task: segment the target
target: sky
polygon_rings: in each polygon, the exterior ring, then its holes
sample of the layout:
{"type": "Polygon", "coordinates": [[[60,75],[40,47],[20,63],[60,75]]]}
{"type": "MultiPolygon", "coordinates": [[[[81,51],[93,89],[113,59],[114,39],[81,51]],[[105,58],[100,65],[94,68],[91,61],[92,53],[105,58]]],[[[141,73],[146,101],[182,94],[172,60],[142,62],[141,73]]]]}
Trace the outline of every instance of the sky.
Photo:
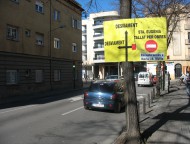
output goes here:
{"type": "Polygon", "coordinates": [[[89,6],[89,1],[91,0],[76,0],[80,5],[81,3],[82,8],[89,13],[86,15],[89,15],[90,13],[94,13],[102,11],[109,11],[116,10],[117,8],[116,0],[93,0],[93,4],[92,4],[90,8],[89,6]],[[95,3],[96,1],[96,5],[95,3]]]}

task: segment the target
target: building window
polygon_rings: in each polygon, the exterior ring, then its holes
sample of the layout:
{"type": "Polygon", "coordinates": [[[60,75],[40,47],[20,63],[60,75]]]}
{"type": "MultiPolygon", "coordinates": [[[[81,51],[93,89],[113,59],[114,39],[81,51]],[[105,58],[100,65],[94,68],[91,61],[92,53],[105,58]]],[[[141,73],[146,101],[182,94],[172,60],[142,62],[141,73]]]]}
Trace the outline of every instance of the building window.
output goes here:
{"type": "Polygon", "coordinates": [[[55,48],[59,49],[61,44],[60,39],[56,38],[54,38],[54,48],[55,48]]]}
{"type": "Polygon", "coordinates": [[[38,83],[43,82],[43,70],[35,70],[35,82],[38,83]]]}
{"type": "Polygon", "coordinates": [[[18,71],[16,70],[7,70],[6,73],[6,84],[12,85],[13,84],[17,84],[18,82],[18,71]]]}
{"type": "Polygon", "coordinates": [[[82,26],[81,21],[80,21],[76,19],[72,18],[72,27],[77,29],[81,29],[82,26]]]}
{"type": "Polygon", "coordinates": [[[39,33],[36,33],[36,44],[39,45],[44,45],[44,35],[39,33]]]}
{"type": "Polygon", "coordinates": [[[54,70],[54,81],[60,81],[61,80],[60,77],[60,73],[61,75],[60,70],[54,70]]]}
{"type": "Polygon", "coordinates": [[[60,19],[60,11],[54,10],[54,19],[55,21],[59,21],[60,19]]]}
{"type": "Polygon", "coordinates": [[[44,11],[44,6],[42,2],[38,0],[37,0],[35,4],[35,8],[36,12],[43,13],[44,11]]]}
{"type": "Polygon", "coordinates": [[[14,40],[18,40],[18,27],[13,26],[9,26],[8,24],[7,29],[7,39],[14,40]]]}
{"type": "Polygon", "coordinates": [[[31,35],[31,31],[28,29],[25,30],[25,35],[26,37],[30,37],[31,35]]]}
{"type": "Polygon", "coordinates": [[[19,3],[19,0],[11,0],[12,2],[19,3]]]}
{"type": "Polygon", "coordinates": [[[77,47],[76,43],[72,43],[72,50],[73,52],[77,52],[77,47]]]}
{"type": "Polygon", "coordinates": [[[190,41],[190,32],[188,32],[188,38],[190,41]]]}

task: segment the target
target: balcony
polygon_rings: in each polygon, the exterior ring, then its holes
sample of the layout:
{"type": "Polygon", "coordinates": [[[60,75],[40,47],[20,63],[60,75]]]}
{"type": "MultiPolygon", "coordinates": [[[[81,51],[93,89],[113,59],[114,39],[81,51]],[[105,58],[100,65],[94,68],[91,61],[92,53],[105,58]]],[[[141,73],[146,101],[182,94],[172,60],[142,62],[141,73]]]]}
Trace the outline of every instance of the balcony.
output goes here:
{"type": "Polygon", "coordinates": [[[190,45],[190,39],[185,39],[185,43],[186,45],[190,45]]]}
{"type": "Polygon", "coordinates": [[[94,40],[99,40],[104,39],[104,34],[102,33],[98,34],[93,35],[94,39],[93,37],[94,40]]]}
{"type": "Polygon", "coordinates": [[[95,48],[93,49],[95,53],[96,52],[103,52],[104,50],[103,46],[102,48],[95,48]]]}
{"type": "Polygon", "coordinates": [[[82,45],[87,45],[87,42],[86,41],[82,41],[82,45]]]}
{"type": "Polygon", "coordinates": [[[86,35],[88,33],[86,32],[88,31],[84,30],[82,31],[82,35],[86,35]]]}
{"type": "Polygon", "coordinates": [[[100,63],[105,62],[105,60],[104,55],[100,55],[95,58],[93,58],[93,62],[96,63],[100,63]]]}
{"type": "Polygon", "coordinates": [[[190,24],[185,24],[184,27],[185,30],[190,30],[190,24]]]}
{"type": "Polygon", "coordinates": [[[97,52],[104,51],[104,44],[102,43],[95,43],[94,47],[93,48],[94,52],[97,52]]]}
{"type": "Polygon", "coordinates": [[[82,49],[83,54],[84,53],[87,53],[87,49],[82,49]]]}
{"type": "Polygon", "coordinates": [[[103,23],[99,23],[101,24],[95,24],[93,25],[93,29],[96,29],[103,28],[103,23]]]}

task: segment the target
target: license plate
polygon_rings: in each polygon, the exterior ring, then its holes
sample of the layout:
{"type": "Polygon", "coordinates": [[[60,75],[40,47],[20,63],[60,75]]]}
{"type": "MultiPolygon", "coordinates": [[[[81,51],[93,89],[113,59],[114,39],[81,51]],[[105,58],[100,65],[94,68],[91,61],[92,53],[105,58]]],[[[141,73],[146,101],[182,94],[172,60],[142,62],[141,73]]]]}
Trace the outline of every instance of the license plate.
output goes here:
{"type": "Polygon", "coordinates": [[[104,107],[104,105],[99,103],[100,104],[93,104],[94,107],[104,107]]]}

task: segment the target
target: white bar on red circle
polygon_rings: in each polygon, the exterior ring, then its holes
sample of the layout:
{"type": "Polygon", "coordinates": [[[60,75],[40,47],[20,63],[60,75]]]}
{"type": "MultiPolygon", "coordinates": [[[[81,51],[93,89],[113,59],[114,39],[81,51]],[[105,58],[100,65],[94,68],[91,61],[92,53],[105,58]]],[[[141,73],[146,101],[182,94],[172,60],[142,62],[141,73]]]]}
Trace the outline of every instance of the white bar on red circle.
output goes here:
{"type": "Polygon", "coordinates": [[[156,48],[157,47],[156,44],[146,44],[146,48],[156,48]]]}

